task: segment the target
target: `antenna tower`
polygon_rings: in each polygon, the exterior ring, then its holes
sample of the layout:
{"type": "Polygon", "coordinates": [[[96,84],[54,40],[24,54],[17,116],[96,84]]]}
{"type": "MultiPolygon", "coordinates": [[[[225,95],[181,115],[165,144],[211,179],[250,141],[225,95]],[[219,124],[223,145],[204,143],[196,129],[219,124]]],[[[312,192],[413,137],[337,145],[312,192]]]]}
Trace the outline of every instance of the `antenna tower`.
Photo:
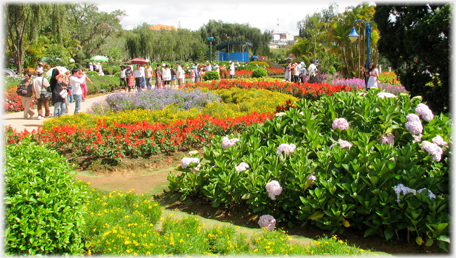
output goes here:
{"type": "Polygon", "coordinates": [[[279,34],[279,17],[277,20],[278,31],[277,31],[279,34]]]}

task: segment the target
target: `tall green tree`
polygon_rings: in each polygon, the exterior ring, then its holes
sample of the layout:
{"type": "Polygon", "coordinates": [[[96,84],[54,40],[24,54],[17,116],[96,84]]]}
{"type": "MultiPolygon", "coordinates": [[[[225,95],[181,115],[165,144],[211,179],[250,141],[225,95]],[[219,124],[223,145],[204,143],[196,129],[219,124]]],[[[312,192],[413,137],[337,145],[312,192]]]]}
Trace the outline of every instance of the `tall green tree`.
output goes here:
{"type": "Polygon", "coordinates": [[[378,4],[374,18],[382,35],[378,45],[380,51],[391,63],[394,69],[398,70],[401,82],[412,96],[422,96],[429,106],[435,112],[449,112],[451,103],[449,75],[450,62],[452,58],[450,44],[450,27],[452,16],[452,4],[400,5],[378,4]]]}

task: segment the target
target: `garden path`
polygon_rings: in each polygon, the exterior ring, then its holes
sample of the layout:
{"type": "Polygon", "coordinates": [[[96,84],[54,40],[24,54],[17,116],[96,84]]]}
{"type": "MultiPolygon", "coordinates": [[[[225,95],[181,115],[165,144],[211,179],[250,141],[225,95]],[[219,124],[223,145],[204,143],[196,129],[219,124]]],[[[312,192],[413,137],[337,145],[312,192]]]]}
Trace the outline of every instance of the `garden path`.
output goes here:
{"type": "MultiPolygon", "coordinates": [[[[35,129],[36,129],[46,120],[37,120],[38,114],[36,108],[32,110],[36,113],[32,119],[23,119],[23,111],[7,114],[3,114],[2,125],[6,126],[10,125],[13,128],[17,130],[17,132],[22,132],[26,130],[30,132],[35,129]]],[[[108,94],[104,94],[100,96],[87,96],[86,101],[81,103],[81,112],[86,112],[92,105],[92,104],[105,98],[108,94]]],[[[69,114],[71,115],[74,113],[75,105],[74,103],[71,103],[69,109],[70,110],[69,114]]],[[[52,105],[50,108],[51,114],[53,114],[54,108],[52,105]]],[[[44,107],[43,110],[44,113],[44,107]]]]}

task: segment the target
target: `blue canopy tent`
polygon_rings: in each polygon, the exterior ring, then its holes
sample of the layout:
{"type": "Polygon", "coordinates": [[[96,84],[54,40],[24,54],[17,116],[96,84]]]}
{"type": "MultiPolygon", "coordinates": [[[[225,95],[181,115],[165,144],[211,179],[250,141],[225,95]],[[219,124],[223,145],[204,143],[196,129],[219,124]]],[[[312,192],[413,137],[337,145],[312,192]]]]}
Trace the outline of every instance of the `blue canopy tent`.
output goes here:
{"type": "Polygon", "coordinates": [[[218,61],[225,61],[232,60],[241,62],[245,62],[249,61],[249,53],[247,52],[231,52],[230,54],[230,49],[233,49],[233,45],[242,45],[242,50],[246,46],[254,47],[253,46],[253,44],[248,42],[238,41],[229,41],[220,44],[216,46],[216,48],[218,52],[218,61]],[[227,49],[227,51],[223,51],[223,49],[227,49]]]}

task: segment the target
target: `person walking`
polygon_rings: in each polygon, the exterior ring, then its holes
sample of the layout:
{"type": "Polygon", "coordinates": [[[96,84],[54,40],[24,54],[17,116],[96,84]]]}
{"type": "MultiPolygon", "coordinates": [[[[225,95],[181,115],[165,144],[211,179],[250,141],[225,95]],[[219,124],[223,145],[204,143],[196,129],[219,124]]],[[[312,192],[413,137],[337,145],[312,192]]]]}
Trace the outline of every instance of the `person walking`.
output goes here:
{"type": "Polygon", "coordinates": [[[368,90],[368,85],[370,70],[369,68],[363,67],[363,75],[365,78],[365,86],[367,92],[368,90]]]}
{"type": "Polygon", "coordinates": [[[230,59],[229,63],[230,69],[230,78],[233,79],[235,74],[235,68],[234,64],[230,59]]]}
{"type": "Polygon", "coordinates": [[[376,64],[373,62],[369,64],[369,70],[370,68],[368,83],[367,87],[367,91],[372,88],[377,88],[378,86],[378,78],[379,72],[377,68],[376,69],[376,64]]]}
{"type": "Polygon", "coordinates": [[[171,71],[168,66],[168,64],[164,64],[163,72],[162,76],[164,83],[165,87],[169,88],[170,83],[171,79],[171,71]],[[167,85],[169,86],[166,86],[167,85]]]}
{"type": "Polygon", "coordinates": [[[159,89],[161,88],[162,84],[162,71],[160,65],[161,67],[160,63],[157,63],[157,66],[155,70],[156,78],[156,88],[159,89]]]}
{"type": "Polygon", "coordinates": [[[172,88],[177,88],[177,72],[175,68],[175,64],[171,65],[171,84],[172,88]]]}
{"type": "Polygon", "coordinates": [[[194,66],[195,68],[195,83],[199,81],[200,81],[198,77],[199,77],[199,69],[198,67],[199,65],[196,61],[194,66]]]}
{"type": "Polygon", "coordinates": [[[138,65],[137,64],[136,69],[133,74],[133,75],[135,78],[135,84],[137,92],[139,92],[141,91],[142,81],[142,77],[143,77],[140,69],[140,65],[138,65]]]}
{"type": "Polygon", "coordinates": [[[24,118],[26,119],[30,119],[36,114],[30,108],[30,104],[33,92],[32,93],[33,82],[31,79],[32,74],[30,72],[26,72],[25,75],[25,79],[18,85],[18,89],[22,89],[27,91],[26,95],[22,95],[21,98],[22,104],[24,108],[24,118]]]}
{"type": "MultiPolygon", "coordinates": [[[[85,102],[87,94],[88,94],[87,83],[87,79],[93,86],[93,82],[87,77],[89,76],[85,76],[85,80],[84,81],[81,85],[82,93],[82,102],[85,102]]],[[[83,78],[81,77],[85,74],[81,68],[80,67],[78,78],[83,78]]]]}
{"type": "Polygon", "coordinates": [[[212,67],[209,61],[208,62],[207,60],[206,65],[205,71],[207,72],[208,71],[212,71],[212,67]]]}
{"type": "Polygon", "coordinates": [[[303,84],[307,82],[307,71],[306,66],[304,62],[301,62],[301,70],[300,75],[301,83],[303,83],[303,84]]]}
{"type": "Polygon", "coordinates": [[[291,77],[291,72],[290,70],[291,66],[291,62],[288,58],[287,62],[287,66],[285,68],[285,81],[290,81],[291,77]]]}
{"type": "Polygon", "coordinates": [[[185,72],[181,66],[180,63],[181,62],[177,62],[177,73],[178,83],[179,87],[183,87],[185,79],[185,72]]]}
{"type": "Polygon", "coordinates": [[[144,65],[141,65],[140,63],[139,67],[141,74],[141,81],[140,86],[141,84],[140,88],[142,89],[145,89],[146,87],[145,73],[145,69],[144,65]]]}
{"type": "Polygon", "coordinates": [[[79,70],[78,68],[74,68],[72,71],[72,75],[69,79],[69,84],[72,88],[74,97],[75,105],[75,109],[74,114],[79,114],[80,112],[82,100],[82,92],[81,85],[85,80],[86,75],[84,73],[81,78],[78,78],[79,70]]]}
{"type": "Polygon", "coordinates": [[[52,101],[54,104],[54,117],[58,117],[64,114],[68,112],[65,112],[67,108],[65,104],[65,100],[67,95],[66,87],[63,86],[62,79],[63,75],[59,74],[57,77],[57,82],[54,88],[53,87],[52,101]]]}
{"type": "Polygon", "coordinates": [[[38,101],[38,105],[37,110],[39,115],[38,116],[38,120],[41,120],[45,118],[49,118],[50,117],[50,113],[49,102],[52,95],[51,93],[47,91],[47,87],[51,87],[48,81],[43,75],[44,72],[40,69],[37,73],[37,77],[34,79],[33,84],[32,91],[34,95],[38,101]],[[44,117],[42,109],[44,105],[45,113],[44,117]]]}
{"type": "MultiPolygon", "coordinates": [[[[133,70],[131,65],[128,65],[125,71],[126,79],[127,80],[128,92],[132,92],[130,91],[132,90],[134,86],[134,82],[133,70]],[[133,80],[133,84],[131,84],[131,80],[133,80]],[[132,77],[133,79],[131,79],[132,77]]],[[[127,91],[127,89],[124,90],[127,91]]]]}
{"type": "Polygon", "coordinates": [[[196,81],[196,71],[195,66],[192,66],[190,70],[190,74],[192,81],[192,83],[195,83],[196,81]]]}
{"type": "Polygon", "coordinates": [[[150,90],[152,89],[152,79],[153,69],[151,67],[150,63],[147,63],[147,66],[145,70],[145,77],[147,89],[150,90]]]}
{"type": "Polygon", "coordinates": [[[317,70],[317,67],[315,65],[313,59],[312,61],[311,59],[310,64],[308,69],[310,78],[309,81],[310,83],[314,83],[315,82],[315,78],[317,70]]]}
{"type": "Polygon", "coordinates": [[[121,65],[120,76],[120,87],[121,89],[123,84],[124,87],[126,92],[127,83],[126,72],[126,70],[124,65],[121,65]]]}
{"type": "Polygon", "coordinates": [[[298,84],[299,85],[300,83],[299,76],[301,68],[301,63],[299,62],[294,64],[293,74],[294,78],[294,82],[298,84]]]}

